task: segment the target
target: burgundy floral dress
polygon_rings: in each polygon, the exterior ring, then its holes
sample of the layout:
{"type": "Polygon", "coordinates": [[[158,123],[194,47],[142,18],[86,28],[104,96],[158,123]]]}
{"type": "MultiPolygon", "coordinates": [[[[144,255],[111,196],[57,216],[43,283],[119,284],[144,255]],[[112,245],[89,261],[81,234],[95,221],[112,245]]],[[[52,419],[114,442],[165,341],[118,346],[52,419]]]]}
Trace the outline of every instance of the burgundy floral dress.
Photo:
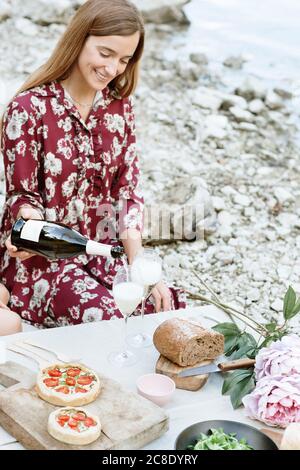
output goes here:
{"type": "MultiPolygon", "coordinates": [[[[88,238],[105,243],[117,244],[106,229],[116,225],[114,214],[118,214],[119,233],[128,228],[142,229],[143,199],[139,189],[139,170],[135,141],[135,124],[131,99],[113,99],[108,88],[98,94],[87,120],[83,121],[79,112],[60,83],[53,82],[19,94],[9,105],[3,118],[2,145],[6,177],[6,201],[2,218],[0,241],[0,278],[11,293],[10,308],[19,314],[24,320],[41,327],[61,326],[121,317],[110,292],[115,273],[122,261],[98,256],[82,255],[76,258],[64,260],[48,260],[41,256],[35,256],[25,261],[10,257],[5,247],[5,241],[10,234],[12,225],[21,206],[28,205],[38,208],[46,220],[61,222],[79,231],[88,238]]],[[[184,293],[177,289],[171,289],[173,308],[185,307],[184,293]]],[[[145,313],[154,313],[153,301],[148,300],[145,313]]]]}

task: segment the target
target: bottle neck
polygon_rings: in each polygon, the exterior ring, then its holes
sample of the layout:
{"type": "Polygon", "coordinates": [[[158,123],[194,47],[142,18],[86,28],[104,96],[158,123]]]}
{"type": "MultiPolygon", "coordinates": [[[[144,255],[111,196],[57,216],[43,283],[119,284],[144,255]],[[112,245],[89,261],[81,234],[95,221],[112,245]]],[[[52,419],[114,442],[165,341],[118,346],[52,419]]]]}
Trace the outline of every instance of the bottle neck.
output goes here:
{"type": "Polygon", "coordinates": [[[86,245],[86,253],[90,255],[97,255],[109,257],[111,256],[111,248],[113,248],[109,245],[89,240],[86,245]]]}

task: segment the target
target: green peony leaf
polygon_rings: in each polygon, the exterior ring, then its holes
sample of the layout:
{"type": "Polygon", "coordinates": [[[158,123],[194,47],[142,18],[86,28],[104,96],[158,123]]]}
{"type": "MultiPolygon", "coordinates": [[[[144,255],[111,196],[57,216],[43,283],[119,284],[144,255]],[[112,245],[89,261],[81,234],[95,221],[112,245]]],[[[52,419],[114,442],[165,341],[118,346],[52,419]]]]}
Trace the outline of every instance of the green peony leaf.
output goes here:
{"type": "Polygon", "coordinates": [[[289,318],[290,319],[300,312],[300,299],[298,299],[289,318]]]}
{"type": "Polygon", "coordinates": [[[264,323],[264,327],[269,331],[267,332],[273,333],[276,329],[278,325],[276,321],[272,321],[272,322],[265,324],[264,323]]]}
{"type": "Polygon", "coordinates": [[[296,301],[296,294],[294,290],[290,285],[285,295],[284,299],[283,314],[285,319],[287,320],[292,317],[291,316],[295,307],[296,301]]]}
{"type": "Polygon", "coordinates": [[[211,328],[226,336],[235,336],[240,334],[242,332],[241,331],[236,324],[229,322],[225,322],[223,323],[219,323],[216,325],[211,328]]]}
{"type": "Polygon", "coordinates": [[[238,346],[241,348],[247,345],[247,346],[252,347],[257,347],[257,342],[253,336],[249,333],[245,332],[241,334],[239,339],[238,346]]]}
{"type": "Polygon", "coordinates": [[[256,355],[257,349],[256,347],[253,348],[252,346],[246,345],[242,347],[237,349],[231,356],[230,359],[233,360],[234,360],[246,357],[252,358],[254,359],[256,355]]]}
{"type": "Polygon", "coordinates": [[[230,356],[238,347],[238,345],[239,339],[242,334],[241,330],[233,323],[225,322],[227,323],[221,323],[217,325],[214,326],[213,329],[224,335],[225,343],[224,348],[224,352],[226,356],[230,356]]]}
{"type": "Polygon", "coordinates": [[[251,369],[251,375],[247,376],[240,381],[239,381],[235,387],[231,389],[230,396],[231,402],[234,409],[237,409],[242,403],[242,398],[253,390],[255,386],[254,377],[254,370],[251,369]]]}
{"type": "Polygon", "coordinates": [[[227,356],[231,356],[238,346],[239,336],[229,336],[225,337],[224,354],[227,356]]]}
{"type": "MultiPolygon", "coordinates": [[[[249,370],[247,369],[240,369],[242,370],[237,370],[229,374],[229,376],[224,380],[222,389],[222,393],[223,395],[227,394],[230,390],[234,389],[237,384],[245,378],[249,376],[249,370]]],[[[252,370],[251,373],[252,375],[252,370]]]]}

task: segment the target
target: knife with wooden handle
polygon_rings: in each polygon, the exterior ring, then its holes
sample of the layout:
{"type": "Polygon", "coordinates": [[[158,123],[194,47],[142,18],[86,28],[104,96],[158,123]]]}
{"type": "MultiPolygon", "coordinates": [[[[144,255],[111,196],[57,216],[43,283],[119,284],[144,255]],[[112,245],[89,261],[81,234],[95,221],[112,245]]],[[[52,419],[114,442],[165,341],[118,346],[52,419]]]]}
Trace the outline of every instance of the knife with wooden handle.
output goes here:
{"type": "Polygon", "coordinates": [[[253,367],[255,363],[255,359],[244,358],[240,359],[226,362],[222,362],[217,364],[213,363],[208,365],[190,368],[183,371],[178,374],[179,377],[187,377],[197,375],[201,375],[208,374],[216,372],[225,372],[237,369],[241,369],[253,367]]]}

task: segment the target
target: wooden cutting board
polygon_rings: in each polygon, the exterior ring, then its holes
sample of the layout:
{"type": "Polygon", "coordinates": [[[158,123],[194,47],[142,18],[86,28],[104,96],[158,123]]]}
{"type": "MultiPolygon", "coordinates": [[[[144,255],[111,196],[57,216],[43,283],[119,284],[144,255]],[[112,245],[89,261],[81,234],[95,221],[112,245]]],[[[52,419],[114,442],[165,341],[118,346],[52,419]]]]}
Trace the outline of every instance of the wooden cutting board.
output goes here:
{"type": "Polygon", "coordinates": [[[0,384],[8,388],[0,392],[0,423],[6,431],[16,438],[25,448],[36,450],[74,450],[83,449],[87,450],[130,449],[138,449],[158,438],[168,430],[168,416],[161,408],[142,397],[124,388],[117,382],[98,373],[102,386],[101,393],[93,403],[83,406],[90,412],[99,416],[102,426],[101,436],[94,442],[86,446],[75,446],[62,443],[50,436],[47,430],[47,423],[49,414],[58,407],[50,404],[39,398],[35,390],[36,374],[23,366],[12,362],[8,362],[0,367],[0,384]]]}
{"type": "MultiPolygon", "coordinates": [[[[208,374],[194,376],[188,377],[179,377],[178,375],[181,371],[192,368],[192,367],[182,367],[170,361],[163,356],[161,354],[156,364],[156,373],[158,373],[166,375],[173,379],[176,385],[176,388],[192,391],[200,390],[199,389],[204,386],[208,378],[208,374]]],[[[194,367],[209,364],[213,361],[202,361],[201,363],[197,363],[194,367]]]]}

